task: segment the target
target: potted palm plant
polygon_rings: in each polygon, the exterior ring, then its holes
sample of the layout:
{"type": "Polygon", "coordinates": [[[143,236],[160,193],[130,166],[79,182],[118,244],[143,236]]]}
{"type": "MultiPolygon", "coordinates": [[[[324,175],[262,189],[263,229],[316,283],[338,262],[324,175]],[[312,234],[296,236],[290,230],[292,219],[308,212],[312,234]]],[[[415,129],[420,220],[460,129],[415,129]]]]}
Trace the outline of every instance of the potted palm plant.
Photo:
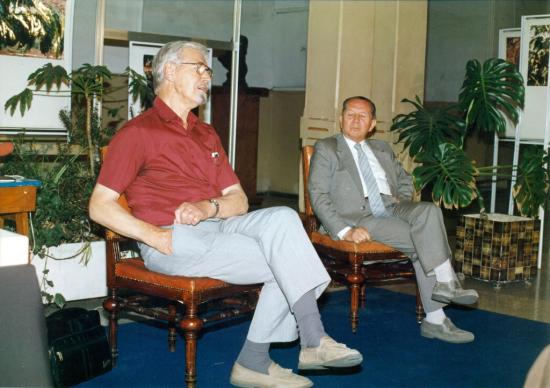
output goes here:
{"type": "MultiPolygon", "coordinates": [[[[67,130],[68,139],[55,145],[53,156],[44,155],[43,147],[38,147],[34,141],[21,137],[16,142],[15,151],[5,162],[2,168],[4,174],[17,174],[43,182],[37,193],[37,209],[33,217],[31,241],[35,257],[33,261],[42,280],[41,285],[44,301],[62,306],[68,300],[88,298],[106,295],[105,274],[105,243],[99,239],[99,228],[88,219],[87,203],[96,180],[98,169],[97,163],[99,148],[107,143],[114,132],[115,122],[108,122],[112,127],[102,128],[101,117],[98,112],[98,102],[106,100],[110,90],[106,86],[112,74],[106,67],[86,64],[68,74],[63,67],[46,64],[28,76],[28,88],[7,100],[4,107],[12,115],[18,107],[22,115],[30,108],[34,94],[45,91],[58,94],[70,93],[72,100],[72,112],[60,111],[60,118],[67,130]],[[63,84],[70,88],[61,88],[63,84]]],[[[132,77],[131,92],[133,96],[142,96],[146,93],[139,88],[147,88],[145,77],[130,73],[132,77]]],[[[116,108],[108,112],[113,117],[117,115],[116,108]]]]}
{"type": "Polygon", "coordinates": [[[449,209],[465,208],[477,199],[481,215],[472,217],[462,216],[457,227],[457,249],[455,255],[455,266],[458,271],[487,280],[503,280],[528,279],[536,260],[539,236],[537,231],[538,223],[531,218],[537,217],[539,207],[545,205],[549,184],[549,179],[547,166],[548,156],[544,150],[535,147],[527,149],[522,155],[520,165],[494,166],[480,166],[464,152],[465,138],[475,132],[504,134],[506,126],[506,117],[515,124],[523,107],[525,91],[522,77],[515,66],[501,59],[492,58],[482,64],[476,60],[470,60],[466,66],[466,75],[456,104],[441,109],[425,107],[417,96],[415,101],[404,99],[415,108],[409,114],[400,114],[394,118],[391,130],[399,133],[399,141],[403,141],[408,153],[418,165],[412,172],[416,188],[420,190],[429,188],[434,202],[449,209]],[[501,176],[510,176],[515,173],[517,179],[514,189],[514,197],[519,214],[529,218],[486,214],[484,202],[478,184],[484,177],[501,176]],[[517,253],[518,245],[527,247],[521,255],[517,253]],[[510,246],[512,240],[517,242],[516,247],[510,246]],[[511,266],[512,255],[514,260],[511,266]]]}

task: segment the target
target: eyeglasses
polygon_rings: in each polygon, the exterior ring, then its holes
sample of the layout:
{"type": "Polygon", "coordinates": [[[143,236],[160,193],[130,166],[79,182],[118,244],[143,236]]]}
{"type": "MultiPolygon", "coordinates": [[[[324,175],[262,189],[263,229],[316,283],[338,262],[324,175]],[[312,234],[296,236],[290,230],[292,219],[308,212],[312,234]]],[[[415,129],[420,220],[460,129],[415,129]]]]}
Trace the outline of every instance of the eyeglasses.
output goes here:
{"type": "Polygon", "coordinates": [[[204,75],[202,74],[207,73],[211,79],[213,76],[213,70],[202,62],[174,62],[177,64],[194,65],[196,72],[200,75],[204,75]]]}

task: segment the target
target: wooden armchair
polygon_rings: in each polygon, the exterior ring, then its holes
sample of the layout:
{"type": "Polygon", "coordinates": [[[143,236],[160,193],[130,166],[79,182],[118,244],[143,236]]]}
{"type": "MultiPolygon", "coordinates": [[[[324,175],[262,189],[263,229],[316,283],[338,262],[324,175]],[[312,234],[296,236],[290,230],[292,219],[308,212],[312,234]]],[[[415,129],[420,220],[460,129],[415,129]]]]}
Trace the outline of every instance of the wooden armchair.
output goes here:
{"type": "MultiPolygon", "coordinates": [[[[135,253],[132,257],[127,258],[122,246],[130,240],[106,228],[107,262],[107,285],[110,293],[103,303],[103,307],[109,312],[109,338],[113,362],[116,366],[117,350],[117,322],[121,312],[130,311],[168,322],[168,343],[169,351],[175,351],[176,334],[177,328],[182,329],[185,340],[185,380],[188,386],[194,386],[196,379],[196,351],[199,332],[205,323],[233,317],[253,311],[261,285],[237,286],[215,279],[203,277],[199,278],[179,276],[170,276],[148,270],[139,256],[135,253]]],[[[118,202],[130,212],[125,196],[121,195],[118,202]]],[[[107,151],[103,148],[102,155],[107,151]]]]}
{"type": "Polygon", "coordinates": [[[359,320],[359,300],[364,308],[366,297],[366,284],[382,284],[389,281],[404,280],[412,280],[416,287],[416,317],[419,323],[422,320],[424,313],[417,286],[413,266],[405,255],[399,251],[379,242],[373,241],[357,244],[352,242],[340,240],[333,240],[329,235],[318,232],[319,224],[311,206],[308,189],[308,182],[311,158],[314,152],[314,146],[304,146],[302,150],[302,157],[305,209],[305,228],[313,244],[324,263],[327,270],[335,280],[349,284],[351,297],[350,306],[350,318],[352,331],[356,332],[359,320]]]}

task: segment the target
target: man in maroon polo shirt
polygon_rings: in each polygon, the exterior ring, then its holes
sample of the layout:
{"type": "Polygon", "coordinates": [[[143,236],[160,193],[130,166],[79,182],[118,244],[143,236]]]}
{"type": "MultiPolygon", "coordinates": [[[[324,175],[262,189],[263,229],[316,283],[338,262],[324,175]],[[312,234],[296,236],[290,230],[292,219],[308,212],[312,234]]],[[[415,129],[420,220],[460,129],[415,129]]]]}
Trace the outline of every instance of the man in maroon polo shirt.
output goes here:
{"type": "Polygon", "coordinates": [[[162,48],[153,60],[153,73],[156,97],[153,108],[127,123],[113,138],[90,202],[90,216],[97,222],[119,233],[137,239],[146,266],[151,270],[167,274],[210,277],[236,284],[264,283],[245,343],[231,372],[231,383],[237,386],[267,386],[308,387],[314,385],[310,380],[276,364],[269,357],[270,342],[288,342],[300,337],[299,369],[324,369],[356,366],[363,361],[359,352],[335,341],[326,334],[320,318],[316,300],[328,285],[330,279],[308,239],[297,213],[287,207],[276,207],[247,213],[248,201],[236,176],[230,166],[217,134],[211,126],[200,121],[190,110],[206,102],[212,71],[206,64],[206,47],[193,42],[170,42],[162,48]],[[126,194],[132,212],[128,213],[116,202],[122,192],[126,194]]]}

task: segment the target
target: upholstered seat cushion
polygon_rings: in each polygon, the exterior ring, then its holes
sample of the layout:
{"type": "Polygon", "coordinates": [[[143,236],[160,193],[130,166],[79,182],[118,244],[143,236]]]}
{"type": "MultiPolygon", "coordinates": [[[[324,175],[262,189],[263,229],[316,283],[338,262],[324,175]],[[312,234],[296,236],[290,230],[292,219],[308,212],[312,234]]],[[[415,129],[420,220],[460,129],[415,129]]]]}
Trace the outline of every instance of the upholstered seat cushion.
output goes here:
{"type": "Polygon", "coordinates": [[[156,285],[165,288],[167,287],[186,292],[199,292],[203,290],[228,287],[231,286],[222,281],[210,278],[196,277],[189,277],[165,275],[160,273],[148,270],[141,259],[124,259],[116,263],[115,268],[115,276],[119,278],[156,285]]]}

